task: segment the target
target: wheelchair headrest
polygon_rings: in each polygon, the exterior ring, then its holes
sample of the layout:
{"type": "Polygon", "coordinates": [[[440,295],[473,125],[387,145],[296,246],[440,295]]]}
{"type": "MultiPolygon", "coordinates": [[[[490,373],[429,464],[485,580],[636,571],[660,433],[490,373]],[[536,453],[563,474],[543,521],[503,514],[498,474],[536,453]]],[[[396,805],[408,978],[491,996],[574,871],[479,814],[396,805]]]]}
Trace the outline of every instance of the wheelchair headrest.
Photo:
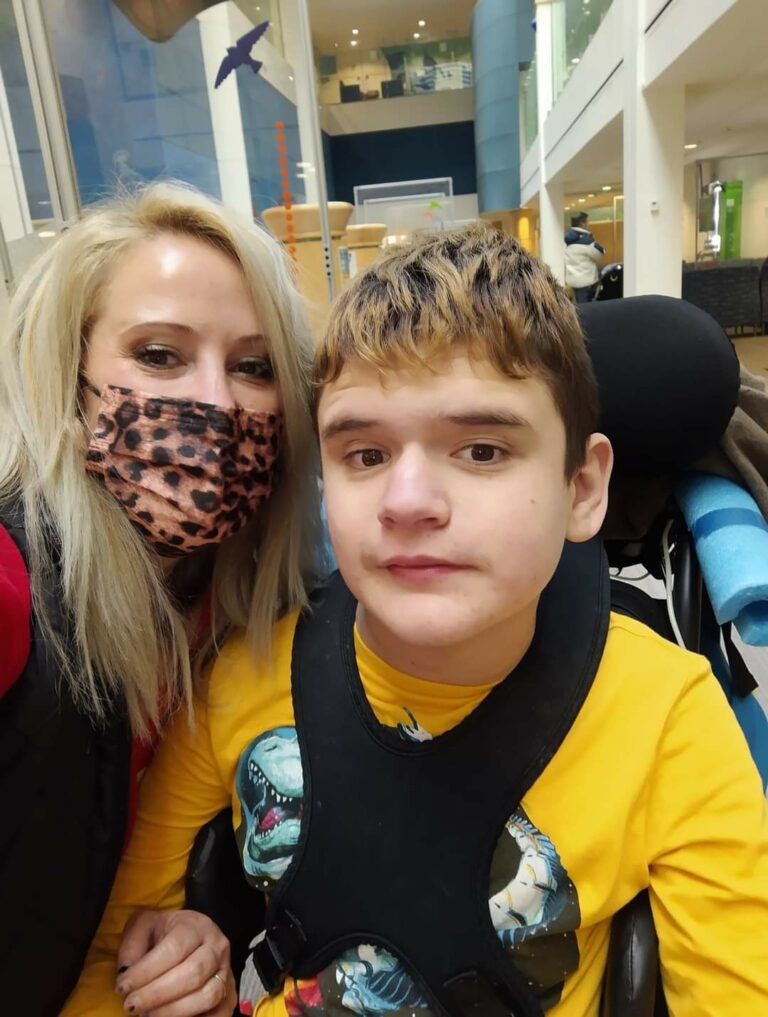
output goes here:
{"type": "Polygon", "coordinates": [[[731,342],[712,317],[686,301],[662,296],[639,296],[580,305],[579,312],[598,382],[601,408],[599,429],[612,440],[618,471],[649,474],[669,473],[691,466],[721,439],[736,406],[739,387],[739,363],[731,342]]]}

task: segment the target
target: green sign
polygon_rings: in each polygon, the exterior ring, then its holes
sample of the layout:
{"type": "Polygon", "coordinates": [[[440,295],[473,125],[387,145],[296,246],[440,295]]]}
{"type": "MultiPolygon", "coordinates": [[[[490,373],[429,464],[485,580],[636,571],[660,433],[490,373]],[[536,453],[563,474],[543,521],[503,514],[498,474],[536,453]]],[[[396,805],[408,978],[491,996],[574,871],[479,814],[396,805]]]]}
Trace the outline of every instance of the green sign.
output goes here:
{"type": "Polygon", "coordinates": [[[743,182],[739,180],[724,182],[724,191],[721,197],[721,234],[722,238],[721,259],[726,260],[739,258],[741,254],[741,236],[743,193],[743,182]]]}

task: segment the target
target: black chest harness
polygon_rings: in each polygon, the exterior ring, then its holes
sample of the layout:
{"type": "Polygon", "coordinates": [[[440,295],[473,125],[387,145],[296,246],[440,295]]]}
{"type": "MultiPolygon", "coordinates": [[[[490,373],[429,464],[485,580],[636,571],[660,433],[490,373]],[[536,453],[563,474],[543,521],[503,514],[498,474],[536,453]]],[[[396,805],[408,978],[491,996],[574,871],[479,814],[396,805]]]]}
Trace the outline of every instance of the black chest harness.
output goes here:
{"type": "Polygon", "coordinates": [[[609,619],[609,584],[607,562],[599,542],[566,546],[555,576],[541,597],[534,640],[520,664],[461,724],[431,741],[411,744],[377,721],[365,697],[356,665],[353,630],[356,602],[337,574],[314,599],[312,609],[300,618],[293,645],[292,695],[304,777],[304,807],[300,838],[291,864],[268,903],[265,934],[254,950],[254,963],[267,990],[277,991],[285,974],[308,979],[335,961],[346,948],[365,943],[382,946],[400,959],[434,1012],[445,1017],[540,1017],[541,1005],[498,939],[490,918],[488,899],[492,856],[507,820],[561,745],[586,699],[603,654],[609,619]]]}

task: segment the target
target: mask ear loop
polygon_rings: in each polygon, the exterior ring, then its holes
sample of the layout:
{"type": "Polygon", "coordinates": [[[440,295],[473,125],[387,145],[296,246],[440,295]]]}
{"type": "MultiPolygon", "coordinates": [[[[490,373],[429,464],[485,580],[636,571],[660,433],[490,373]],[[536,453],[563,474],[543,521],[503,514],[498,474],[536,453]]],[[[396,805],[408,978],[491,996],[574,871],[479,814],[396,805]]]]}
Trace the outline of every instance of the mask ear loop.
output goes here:
{"type": "Polygon", "coordinates": [[[83,390],[87,389],[101,400],[102,392],[97,389],[86,377],[81,371],[78,375],[79,388],[77,394],[77,401],[78,409],[84,425],[90,434],[91,428],[88,422],[88,416],[83,395],[83,390]]]}
{"type": "Polygon", "coordinates": [[[103,397],[102,396],[102,392],[93,385],[85,376],[81,374],[80,377],[80,382],[82,387],[86,388],[94,394],[99,398],[103,397]]]}

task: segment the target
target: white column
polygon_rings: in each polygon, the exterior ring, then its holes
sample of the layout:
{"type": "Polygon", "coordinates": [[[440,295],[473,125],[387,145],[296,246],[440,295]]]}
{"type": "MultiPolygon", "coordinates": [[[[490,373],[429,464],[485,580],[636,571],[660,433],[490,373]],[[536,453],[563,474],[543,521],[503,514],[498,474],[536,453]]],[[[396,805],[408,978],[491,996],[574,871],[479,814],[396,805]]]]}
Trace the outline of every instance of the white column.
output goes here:
{"type": "Polygon", "coordinates": [[[548,266],[557,280],[563,283],[565,275],[565,252],[563,216],[564,202],[564,190],[562,184],[552,181],[543,185],[539,191],[540,247],[540,257],[548,266]]]}
{"type": "Polygon", "coordinates": [[[684,85],[660,85],[645,89],[645,0],[629,0],[625,5],[625,36],[624,71],[625,89],[623,122],[624,202],[624,295],[659,294],[680,297],[683,251],[684,85]]]}
{"type": "Polygon", "coordinates": [[[231,23],[230,3],[224,3],[213,7],[197,15],[199,26],[213,136],[220,181],[222,201],[252,219],[253,208],[236,71],[231,73],[218,88],[214,88],[217,73],[222,59],[227,49],[237,38],[236,29],[231,23]]]}
{"type": "Polygon", "coordinates": [[[0,68],[0,223],[6,241],[11,242],[32,232],[32,223],[18,153],[3,77],[0,68]]]}
{"type": "Polygon", "coordinates": [[[560,282],[564,281],[564,241],[563,218],[564,193],[562,184],[548,178],[546,161],[545,122],[553,104],[553,3],[549,0],[536,0],[536,47],[538,134],[540,188],[539,193],[540,256],[560,282]]]}
{"type": "Polygon", "coordinates": [[[80,206],[78,185],[59,80],[44,12],[42,0],[13,0],[13,8],[34,114],[54,217],[58,225],[74,220],[79,216],[80,206]]]}
{"type": "Polygon", "coordinates": [[[314,155],[313,128],[312,115],[305,98],[309,93],[309,85],[308,76],[315,73],[314,65],[308,66],[303,54],[302,42],[298,6],[295,0],[280,0],[280,13],[285,60],[292,66],[296,87],[298,128],[302,164],[299,171],[304,174],[304,184],[307,203],[313,204],[318,202],[317,171],[314,155]]]}

